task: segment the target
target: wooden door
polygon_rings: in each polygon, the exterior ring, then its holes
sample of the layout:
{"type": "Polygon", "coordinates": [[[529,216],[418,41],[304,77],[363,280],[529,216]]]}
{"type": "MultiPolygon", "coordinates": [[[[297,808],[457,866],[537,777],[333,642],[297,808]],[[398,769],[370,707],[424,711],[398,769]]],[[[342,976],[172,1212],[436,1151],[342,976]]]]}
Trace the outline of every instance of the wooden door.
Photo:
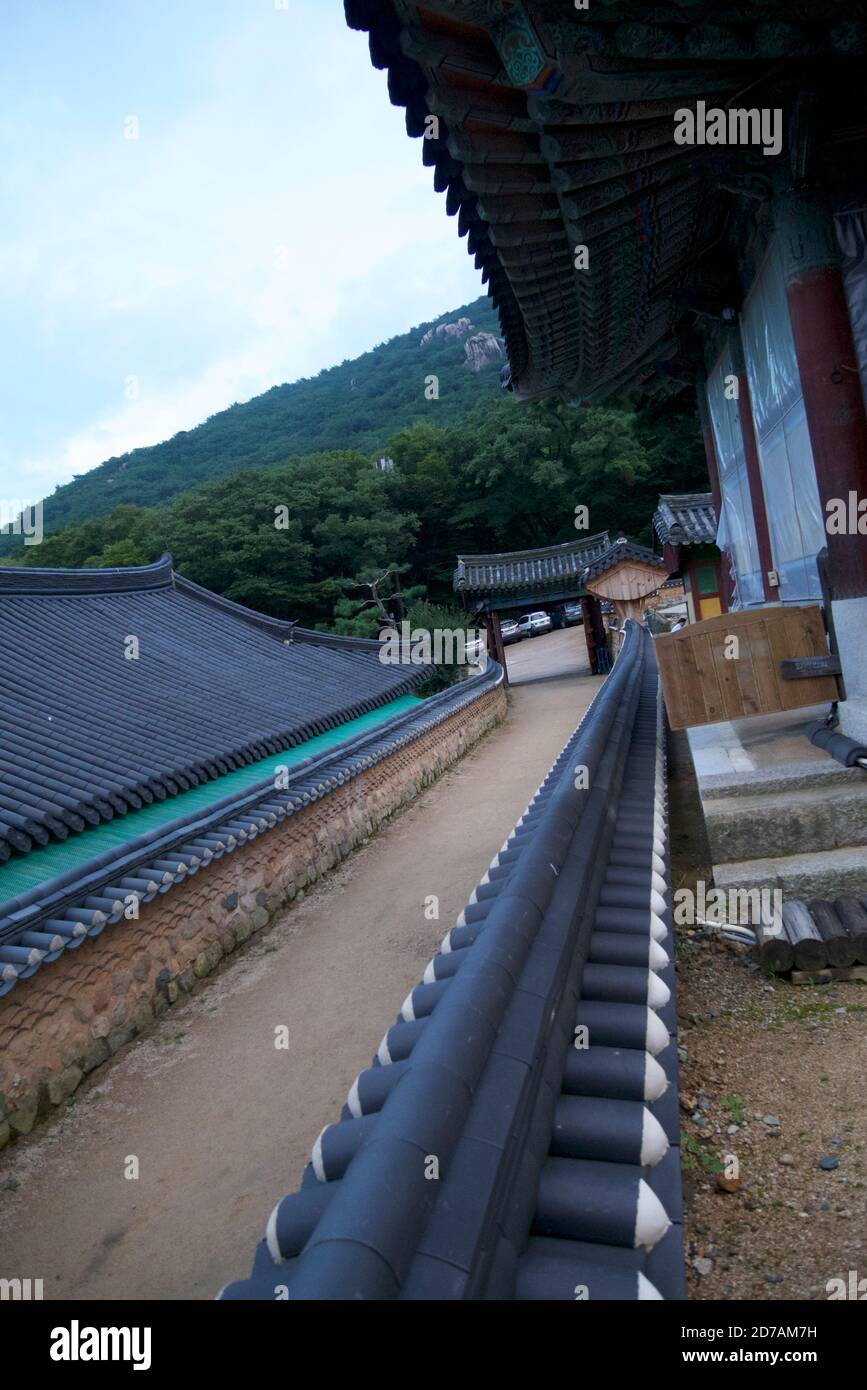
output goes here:
{"type": "Polygon", "coordinates": [[[696,622],[720,615],[725,609],[721,567],[718,559],[707,556],[691,559],[687,571],[692,606],[696,622]]]}

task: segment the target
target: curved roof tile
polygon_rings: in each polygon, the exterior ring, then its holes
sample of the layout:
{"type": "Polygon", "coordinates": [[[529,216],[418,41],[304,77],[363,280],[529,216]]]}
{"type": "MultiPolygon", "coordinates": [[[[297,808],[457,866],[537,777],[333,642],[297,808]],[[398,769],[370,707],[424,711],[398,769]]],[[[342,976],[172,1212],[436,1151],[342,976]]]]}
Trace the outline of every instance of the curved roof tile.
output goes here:
{"type": "Polygon", "coordinates": [[[631,559],[659,569],[667,575],[667,570],[661,557],[646,547],[630,541],[624,537],[621,537],[600,554],[593,558],[584,571],[583,578],[588,579],[599,575],[612,568],[625,559],[631,559]]]}
{"type": "Polygon", "coordinates": [[[174,574],[168,554],[154,565],[129,569],[76,571],[8,568],[0,570],[0,719],[7,735],[0,770],[0,858],[8,857],[167,796],[308,739],[412,690],[429,669],[381,664],[378,644],[305,631],[227,601],[174,574]]]}
{"type": "Polygon", "coordinates": [[[661,544],[679,546],[685,545],[716,544],[717,523],[712,494],[708,493],[670,494],[660,495],[658,508],[653,518],[653,526],[661,544]]]}
{"type": "Polygon", "coordinates": [[[606,530],[574,541],[535,549],[498,553],[459,555],[452,583],[456,590],[472,593],[521,589],[550,580],[580,578],[590,561],[603,553],[609,546],[609,534],[606,530]]]}

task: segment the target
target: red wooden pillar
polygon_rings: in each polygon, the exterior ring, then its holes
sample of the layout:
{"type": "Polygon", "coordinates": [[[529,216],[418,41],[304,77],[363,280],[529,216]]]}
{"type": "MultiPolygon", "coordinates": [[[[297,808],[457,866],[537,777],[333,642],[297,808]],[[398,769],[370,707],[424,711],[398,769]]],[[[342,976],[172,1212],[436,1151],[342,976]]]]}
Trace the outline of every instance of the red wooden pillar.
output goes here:
{"type": "Polygon", "coordinates": [[[764,597],[767,602],[775,602],[779,596],[778,589],[770,585],[768,576],[774,565],[758,451],[752,415],[751,400],[739,328],[735,327],[727,330],[731,351],[732,369],[737,378],[738,392],[737,400],[748,482],[761,569],[764,597]]]}
{"type": "MultiPolygon", "coordinates": [[[[797,357],[820,500],[827,520],[826,502],[841,498],[846,505],[852,492],[860,498],[867,496],[867,423],[833,217],[818,195],[792,191],[779,195],[774,204],[775,224],[779,233],[789,312],[797,357]]],[[[828,534],[829,572],[832,595],[836,600],[867,595],[867,546],[863,537],[856,534],[828,534]]]]}

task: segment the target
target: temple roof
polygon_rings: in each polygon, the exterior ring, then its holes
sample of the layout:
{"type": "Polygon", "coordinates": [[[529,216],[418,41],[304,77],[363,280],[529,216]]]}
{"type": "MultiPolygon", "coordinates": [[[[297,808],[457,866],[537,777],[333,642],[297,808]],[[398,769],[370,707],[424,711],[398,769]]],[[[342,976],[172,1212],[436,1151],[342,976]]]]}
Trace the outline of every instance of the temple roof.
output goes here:
{"type": "Polygon", "coordinates": [[[653,526],[661,544],[674,546],[716,544],[717,524],[712,494],[708,493],[669,494],[660,495],[658,508],[653,517],[653,526]]]}
{"type": "Polygon", "coordinates": [[[668,572],[661,558],[648,548],[628,540],[624,537],[620,537],[587,565],[581,577],[585,580],[595,578],[626,560],[634,561],[668,572]]]}
{"type": "Polygon", "coordinates": [[[458,556],[453,582],[455,590],[471,593],[505,593],[509,591],[522,591],[560,581],[579,580],[589,561],[605,551],[609,543],[608,531],[604,531],[578,540],[536,549],[507,552],[458,556]]]}
{"type": "Polygon", "coordinates": [[[313,632],[251,611],[175,575],[169,554],[152,566],[115,570],[0,569],[0,714],[7,748],[0,789],[0,860],[154,802],[296,745],[409,692],[428,670],[380,663],[378,643],[313,632]]]}
{"type": "Polygon", "coordinates": [[[566,399],[597,400],[629,387],[681,389],[698,354],[692,330],[696,314],[717,316],[731,293],[717,251],[733,218],[748,218],[770,195],[772,170],[802,178],[804,158],[822,175],[827,143],[842,149],[838,127],[852,131],[858,123],[847,116],[814,132],[795,100],[801,88],[850,102],[856,97],[866,29],[843,0],[717,0],[678,0],[665,4],[599,0],[585,8],[552,0],[344,0],[349,25],[369,32],[373,64],[388,71],[389,98],[406,109],[407,133],[422,140],[422,156],[458,225],[499,313],[511,365],[511,385],[525,399],[555,393],[566,399]],[[781,109],[782,153],[766,154],[760,144],[675,143],[676,111],[710,108],[781,109]],[[576,268],[576,247],[588,248],[588,269],[576,268]]]}

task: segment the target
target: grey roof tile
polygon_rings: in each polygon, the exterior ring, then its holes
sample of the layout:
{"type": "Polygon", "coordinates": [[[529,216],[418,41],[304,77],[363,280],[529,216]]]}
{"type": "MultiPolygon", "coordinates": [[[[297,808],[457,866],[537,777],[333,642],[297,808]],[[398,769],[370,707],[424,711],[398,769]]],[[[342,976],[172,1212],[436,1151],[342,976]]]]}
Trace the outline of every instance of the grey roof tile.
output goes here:
{"type": "Polygon", "coordinates": [[[632,559],[661,569],[665,568],[661,557],[648,548],[621,537],[598,555],[592,558],[581,575],[584,580],[599,576],[625,559],[632,559]]]}
{"type": "Polygon", "coordinates": [[[458,556],[453,582],[454,589],[472,594],[495,593],[520,590],[558,580],[579,580],[589,561],[604,553],[609,544],[608,531],[603,531],[574,541],[530,550],[458,556]]]}
{"type": "Polygon", "coordinates": [[[251,612],[174,574],[169,555],[152,566],[117,570],[0,569],[0,720],[5,734],[0,777],[0,858],[20,853],[183,790],[300,743],[412,690],[427,671],[380,663],[378,643],[329,636],[251,612]]]}
{"type": "MultiPolygon", "coordinates": [[[[485,670],[336,743],[333,747],[309,756],[288,770],[286,786],[277,791],[271,777],[234,789],[220,798],[135,835],[133,821],[129,838],[0,904],[0,997],[10,991],[19,980],[28,978],[41,966],[123,920],[130,893],[145,905],[306,806],[317,800],[433,729],[502,680],[503,669],[491,661],[485,670]]],[[[387,1070],[396,1074],[397,1064],[387,1070]]]]}
{"type": "Polygon", "coordinates": [[[660,495],[658,507],[653,518],[654,529],[662,545],[669,544],[675,546],[709,544],[716,544],[717,523],[712,494],[708,493],[668,494],[660,495]]]}

